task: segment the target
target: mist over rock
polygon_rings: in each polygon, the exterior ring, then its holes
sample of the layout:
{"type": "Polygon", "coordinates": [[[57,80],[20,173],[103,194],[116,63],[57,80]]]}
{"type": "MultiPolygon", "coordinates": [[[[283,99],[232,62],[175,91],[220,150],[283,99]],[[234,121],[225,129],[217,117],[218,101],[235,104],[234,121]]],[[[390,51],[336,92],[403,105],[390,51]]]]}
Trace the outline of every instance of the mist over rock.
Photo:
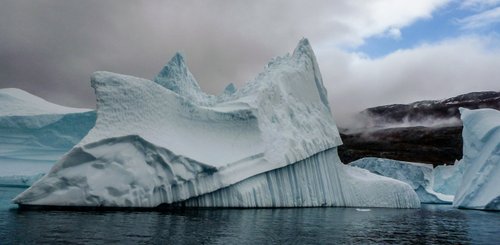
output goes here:
{"type": "Polygon", "coordinates": [[[485,91],[483,92],[473,92],[456,96],[451,98],[440,100],[431,100],[419,101],[408,104],[396,104],[373,107],[366,109],[358,114],[357,118],[361,125],[358,125],[358,128],[383,128],[406,127],[419,126],[432,127],[455,126],[460,126],[461,124],[459,108],[475,109],[486,108],[500,109],[500,92],[496,91],[485,91]]]}
{"type": "Polygon", "coordinates": [[[462,107],[471,109],[484,108],[491,108],[500,110],[500,92],[474,92],[442,100],[416,102],[406,105],[391,105],[369,108],[360,113],[357,118],[357,124],[353,124],[351,128],[341,129],[341,136],[344,144],[339,147],[339,155],[342,161],[346,163],[365,157],[374,157],[413,162],[429,163],[434,165],[451,164],[462,158],[462,124],[458,108],[462,107]]]}
{"type": "Polygon", "coordinates": [[[462,127],[458,126],[454,127],[406,127],[388,128],[371,131],[354,133],[340,133],[344,144],[339,147],[339,156],[344,163],[348,163],[366,157],[370,157],[385,158],[404,161],[427,163],[435,165],[448,164],[452,164],[457,160],[462,159],[462,136],[461,138],[462,127]]]}

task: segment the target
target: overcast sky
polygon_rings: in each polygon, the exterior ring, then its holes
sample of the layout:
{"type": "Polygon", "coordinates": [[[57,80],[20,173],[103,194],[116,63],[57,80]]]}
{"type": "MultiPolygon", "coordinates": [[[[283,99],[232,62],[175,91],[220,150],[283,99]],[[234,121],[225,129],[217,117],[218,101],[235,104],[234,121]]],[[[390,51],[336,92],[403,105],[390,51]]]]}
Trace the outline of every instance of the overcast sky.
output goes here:
{"type": "Polygon", "coordinates": [[[269,1],[218,0],[206,1],[145,1],[9,0],[0,0],[0,88],[17,87],[56,103],[76,107],[95,107],[95,99],[89,80],[91,73],[98,70],[104,70],[152,79],[177,50],[185,55],[188,65],[204,90],[210,93],[219,94],[228,82],[233,82],[239,87],[257,75],[271,58],[291,52],[301,37],[307,37],[315,50],[335,116],[341,126],[349,121],[349,115],[367,107],[393,103],[405,103],[425,99],[439,99],[473,91],[500,90],[500,0],[422,0],[418,1],[378,0],[301,1],[295,0],[269,1]]]}

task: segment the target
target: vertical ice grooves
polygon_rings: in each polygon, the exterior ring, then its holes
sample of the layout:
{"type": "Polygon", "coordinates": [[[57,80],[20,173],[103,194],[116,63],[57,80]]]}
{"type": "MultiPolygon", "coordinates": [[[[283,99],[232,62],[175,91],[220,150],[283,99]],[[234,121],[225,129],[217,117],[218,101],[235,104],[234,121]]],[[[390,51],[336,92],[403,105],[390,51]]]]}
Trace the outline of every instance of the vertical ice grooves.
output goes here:
{"type": "MultiPolygon", "coordinates": [[[[181,203],[176,203],[175,205],[194,207],[304,207],[331,206],[359,206],[406,208],[412,208],[419,207],[420,203],[415,193],[409,185],[389,179],[384,179],[387,185],[381,185],[377,183],[362,182],[360,186],[349,182],[345,175],[345,170],[352,167],[343,166],[338,158],[335,147],[289,166],[267,172],[250,178],[233,185],[208,194],[193,198],[181,203]],[[348,182],[341,184],[341,179],[348,182]]],[[[371,179],[374,175],[369,174],[371,179]]]]}

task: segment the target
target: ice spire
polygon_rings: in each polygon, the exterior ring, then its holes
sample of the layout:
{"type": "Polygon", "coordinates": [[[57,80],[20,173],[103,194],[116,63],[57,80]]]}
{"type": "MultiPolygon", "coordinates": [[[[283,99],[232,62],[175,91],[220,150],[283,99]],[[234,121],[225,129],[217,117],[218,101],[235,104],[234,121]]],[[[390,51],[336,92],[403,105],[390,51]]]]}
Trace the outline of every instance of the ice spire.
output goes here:
{"type": "Polygon", "coordinates": [[[237,90],[237,89],[233,83],[229,83],[225,88],[223,92],[223,94],[229,95],[234,94],[237,90]]]}
{"type": "Polygon", "coordinates": [[[316,84],[321,100],[326,107],[331,111],[329,105],[327,92],[325,87],[324,87],[322,78],[316,58],[313,50],[307,38],[302,38],[299,42],[292,55],[298,59],[306,56],[311,63],[314,75],[315,84],[316,84]]]}
{"type": "Polygon", "coordinates": [[[197,104],[205,104],[209,103],[212,96],[204,93],[201,89],[195,78],[189,70],[182,54],[177,52],[167,64],[159,73],[155,78],[154,82],[180,95],[197,104]]]}

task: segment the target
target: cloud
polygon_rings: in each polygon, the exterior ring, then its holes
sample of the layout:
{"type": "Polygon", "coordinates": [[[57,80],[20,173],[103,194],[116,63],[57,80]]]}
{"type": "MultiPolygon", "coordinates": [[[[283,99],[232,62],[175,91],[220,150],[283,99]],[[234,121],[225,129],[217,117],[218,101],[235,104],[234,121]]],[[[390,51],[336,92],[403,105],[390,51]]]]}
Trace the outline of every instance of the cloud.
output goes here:
{"type": "Polygon", "coordinates": [[[457,23],[461,25],[463,29],[474,29],[487,27],[491,25],[500,23],[500,7],[496,7],[496,8],[489,9],[473,15],[457,20],[457,23]]]}
{"type": "Polygon", "coordinates": [[[395,0],[361,1],[262,1],[231,1],[227,0],[209,1],[116,1],[61,1],[47,0],[43,1],[4,1],[0,10],[0,87],[19,87],[58,103],[73,106],[94,107],[94,98],[88,82],[90,74],[96,70],[106,70],[149,78],[153,77],[177,50],[184,51],[189,65],[205,90],[217,94],[229,81],[240,85],[257,74],[270,58],[290,51],[301,37],[308,37],[316,47],[335,45],[360,45],[366,37],[384,32],[389,28],[407,25],[420,18],[428,18],[432,11],[447,2],[443,0],[412,1],[404,4],[395,0]]]}
{"type": "Polygon", "coordinates": [[[57,103],[70,106],[95,107],[95,98],[89,84],[90,73],[97,70],[105,70],[148,78],[152,78],[177,50],[183,51],[189,66],[203,89],[211,93],[220,93],[228,82],[233,82],[238,86],[255,77],[272,57],[292,51],[300,37],[308,37],[315,49],[337,120],[346,121],[348,114],[371,106],[389,103],[402,103],[423,99],[443,98],[465,92],[497,88],[494,78],[498,76],[498,52],[485,51],[486,40],[475,37],[450,40],[436,44],[429,44],[406,50],[401,50],[380,59],[371,59],[363,55],[344,51],[338,47],[356,47],[372,36],[390,34],[394,37],[400,37],[400,29],[421,19],[432,18],[432,13],[447,6],[451,0],[400,1],[396,0],[294,1],[241,1],[233,0],[199,1],[190,0],[178,1],[96,1],[65,1],[45,0],[41,1],[4,1],[0,10],[0,87],[18,87],[57,103]]]}
{"type": "Polygon", "coordinates": [[[387,32],[386,34],[387,36],[396,40],[400,40],[401,38],[401,31],[397,28],[390,28],[387,32]]]}
{"type": "Polygon", "coordinates": [[[431,18],[433,12],[447,5],[452,1],[445,0],[404,1],[389,0],[387,1],[353,1],[352,3],[359,12],[354,18],[348,16],[336,15],[337,21],[346,23],[351,29],[355,30],[357,40],[353,40],[353,45],[359,45],[363,43],[363,39],[372,36],[386,33],[391,30],[396,30],[409,25],[421,19],[431,18]]]}
{"type": "Polygon", "coordinates": [[[475,11],[486,9],[484,8],[489,8],[496,5],[500,4],[500,0],[463,0],[461,3],[460,7],[464,9],[470,9],[477,10],[475,11]]]}
{"type": "Polygon", "coordinates": [[[411,49],[399,50],[384,57],[376,59],[371,59],[361,54],[351,54],[340,51],[331,51],[331,59],[336,61],[328,63],[322,56],[320,64],[323,73],[329,82],[326,84],[333,109],[341,127],[350,124],[350,115],[363,109],[377,105],[400,103],[407,103],[419,100],[430,99],[442,99],[473,91],[500,90],[498,79],[500,75],[500,39],[495,36],[486,37],[468,36],[443,41],[438,43],[424,44],[411,49]]]}

